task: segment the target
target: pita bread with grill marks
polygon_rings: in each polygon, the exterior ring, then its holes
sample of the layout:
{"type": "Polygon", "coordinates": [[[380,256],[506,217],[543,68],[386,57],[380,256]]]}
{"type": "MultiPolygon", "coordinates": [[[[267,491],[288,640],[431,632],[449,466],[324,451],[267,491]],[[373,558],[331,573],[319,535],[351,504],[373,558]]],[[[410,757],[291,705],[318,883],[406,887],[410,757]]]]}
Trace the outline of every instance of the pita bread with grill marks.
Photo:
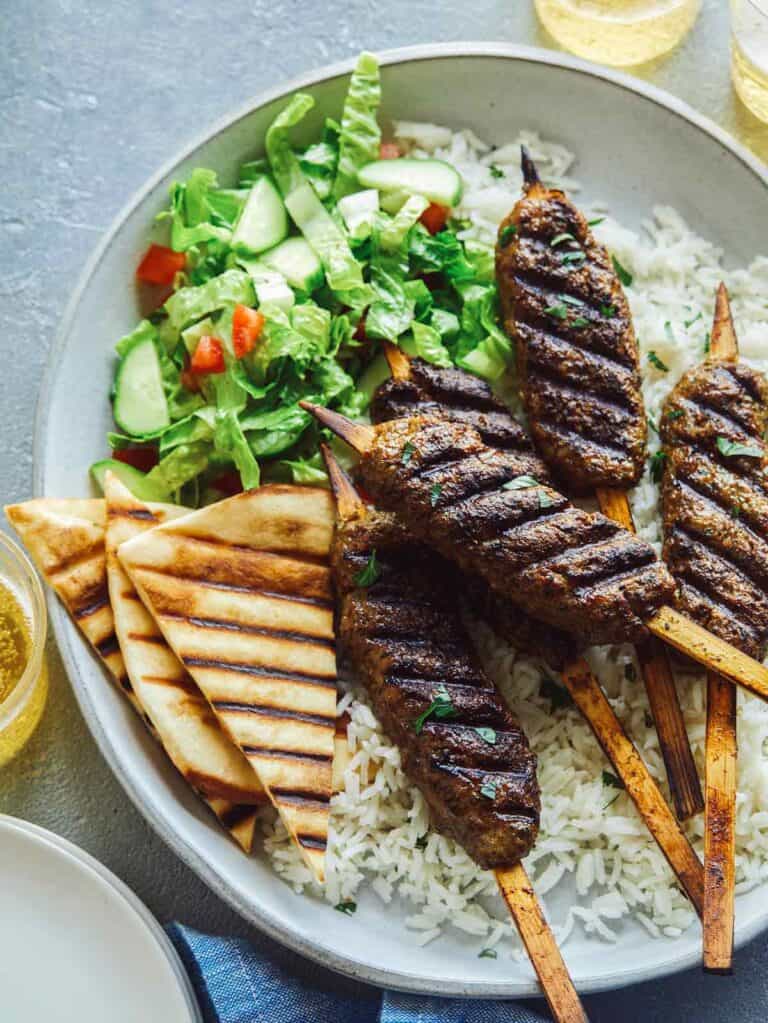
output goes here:
{"type": "MultiPolygon", "coordinates": [[[[92,645],[138,713],[156,736],[155,730],[132,686],[118,642],[112,608],[109,600],[105,546],[106,502],[101,499],[70,500],[42,498],[4,508],[7,518],[18,534],[40,572],[56,593],[78,626],[92,645]]],[[[245,811],[241,805],[215,795],[208,802],[227,829],[246,851],[250,851],[255,827],[255,813],[250,805],[245,811]]],[[[168,506],[154,506],[153,516],[162,521],[168,506]]]]}
{"type": "Polygon", "coordinates": [[[249,852],[252,844],[255,822],[253,807],[268,803],[266,792],[243,754],[224,732],[205,698],[164,640],[153,618],[144,606],[117,558],[117,547],[161,523],[189,513],[188,509],[170,505],[147,504],[137,500],[114,473],[107,473],[104,486],[106,501],[106,561],[109,595],[115,621],[115,629],[133,690],[171,760],[188,782],[212,808],[223,824],[249,852]]]}
{"type": "Polygon", "coordinates": [[[43,498],[5,507],[5,513],[41,573],[57,594],[78,626],[100,656],[115,679],[141,713],[126,672],[114,628],[114,620],[108,596],[105,554],[105,501],[100,499],[75,500],[43,498]]]}
{"type": "Polygon", "coordinates": [[[328,560],[335,516],[329,492],[315,487],[264,486],[168,522],[122,545],[117,555],[168,642],[213,707],[225,729],[238,744],[254,768],[307,863],[319,880],[323,880],[331,796],[336,714],[336,671],[331,582],[328,560]]]}

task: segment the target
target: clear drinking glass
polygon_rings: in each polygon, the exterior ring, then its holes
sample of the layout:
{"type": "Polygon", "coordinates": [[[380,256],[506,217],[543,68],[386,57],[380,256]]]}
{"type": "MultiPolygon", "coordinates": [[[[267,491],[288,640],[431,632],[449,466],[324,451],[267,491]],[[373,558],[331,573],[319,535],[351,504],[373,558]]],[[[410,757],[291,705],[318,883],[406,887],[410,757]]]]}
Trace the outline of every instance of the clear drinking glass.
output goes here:
{"type": "Polygon", "coordinates": [[[0,705],[0,767],[21,750],[33,733],[42,715],[48,693],[48,676],[45,658],[45,644],[47,629],[47,613],[42,587],[34,569],[22,550],[0,531],[0,583],[9,590],[23,611],[30,638],[28,659],[21,676],[0,705]]]}
{"type": "Polygon", "coordinates": [[[699,13],[702,0],[535,0],[536,10],[543,25],[562,47],[584,58],[615,66],[626,66],[641,63],[657,57],[676,47],[691,29],[699,13]]]}
{"type": "Polygon", "coordinates": [[[743,102],[761,120],[768,122],[768,2],[764,0],[731,0],[732,32],[732,77],[735,89],[743,102]]]}

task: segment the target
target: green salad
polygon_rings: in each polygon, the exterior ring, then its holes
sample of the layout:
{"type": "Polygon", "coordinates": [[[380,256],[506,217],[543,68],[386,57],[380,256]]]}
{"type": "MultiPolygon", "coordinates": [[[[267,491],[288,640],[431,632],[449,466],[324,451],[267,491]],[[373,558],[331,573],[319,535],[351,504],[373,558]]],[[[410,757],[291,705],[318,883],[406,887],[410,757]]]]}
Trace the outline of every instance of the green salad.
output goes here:
{"type": "Polygon", "coordinates": [[[150,295],[165,286],[162,304],[118,343],[112,400],[116,430],[107,436],[113,455],[91,468],[99,482],[108,468],[115,470],[136,495],[147,500],[178,500],[193,507],[266,481],[322,485],[326,479],[318,449],[322,429],[298,404],[302,398],[334,408],[353,418],[364,418],[374,389],[389,375],[380,343],[385,340],[438,366],[457,365],[491,381],[503,375],[511,360],[511,346],[498,326],[493,248],[458,237],[466,225],[452,215],[463,190],[460,175],[446,161],[402,157],[390,141],[383,144],[378,119],[381,91],[378,61],[366,52],[358,59],[338,121],[328,118],[310,145],[298,147],[291,137],[315,105],[311,95],[296,94],[270,125],[264,143],[265,156],[242,165],[234,187],[223,187],[214,171],[200,167],[171,188],[169,208],[159,216],[168,228],[168,245],[151,245],[136,271],[141,287],[150,295]]]}

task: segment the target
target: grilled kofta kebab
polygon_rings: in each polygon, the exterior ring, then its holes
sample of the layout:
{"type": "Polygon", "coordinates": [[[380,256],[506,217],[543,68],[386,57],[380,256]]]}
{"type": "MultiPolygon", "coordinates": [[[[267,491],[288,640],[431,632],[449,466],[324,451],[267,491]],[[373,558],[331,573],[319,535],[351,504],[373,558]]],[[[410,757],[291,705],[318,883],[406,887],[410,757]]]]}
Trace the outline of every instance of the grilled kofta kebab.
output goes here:
{"type": "MultiPolygon", "coordinates": [[[[544,464],[534,453],[529,436],[485,382],[460,369],[437,367],[417,358],[410,360],[398,349],[386,350],[390,366],[400,369],[376,389],[371,402],[370,415],[375,424],[415,415],[429,415],[475,427],[489,446],[526,455],[525,469],[530,478],[543,483],[549,481],[549,474],[544,464]]],[[[476,576],[463,576],[458,588],[467,596],[473,611],[521,651],[540,657],[557,672],[577,656],[579,644],[576,638],[529,616],[514,604],[491,591],[485,582],[476,576]]]]}
{"type": "Polygon", "coordinates": [[[581,637],[587,644],[633,641],[649,634],[645,622],[672,598],[675,586],[667,569],[656,557],[652,547],[602,515],[578,509],[560,494],[526,475],[529,456],[488,448],[474,428],[434,418],[412,417],[370,427],[357,425],[339,414],[305,402],[301,405],[354,446],[361,454],[359,466],[362,482],[379,506],[402,516],[416,538],[421,539],[469,574],[478,574],[495,590],[534,617],[581,637]]]}
{"type": "Polygon", "coordinates": [[[660,418],[660,436],[667,459],[661,488],[665,540],[663,554],[679,585],[678,604],[682,610],[709,630],[760,661],[768,648],[768,447],[763,440],[768,424],[768,380],[736,358],[703,362],[686,372],[668,396],[660,418]]]}
{"type": "Polygon", "coordinates": [[[638,483],[644,468],[647,427],[641,389],[638,348],[627,301],[607,250],[594,239],[586,219],[561,191],[544,187],[527,152],[523,150],[524,194],[500,226],[496,254],[496,267],[504,327],[515,343],[521,392],[534,442],[555,476],[575,494],[589,494],[599,487],[628,488],[638,483]]]}
{"type": "Polygon", "coordinates": [[[436,829],[458,841],[484,870],[513,866],[529,852],[537,835],[540,807],[535,758],[517,721],[481,667],[457,609],[451,579],[452,569],[430,550],[417,543],[394,516],[365,507],[333,459],[325,454],[337,498],[340,514],[332,550],[332,567],[339,606],[337,631],[342,649],[364,680],[372,705],[387,734],[401,750],[405,772],[423,793],[436,829]]]}

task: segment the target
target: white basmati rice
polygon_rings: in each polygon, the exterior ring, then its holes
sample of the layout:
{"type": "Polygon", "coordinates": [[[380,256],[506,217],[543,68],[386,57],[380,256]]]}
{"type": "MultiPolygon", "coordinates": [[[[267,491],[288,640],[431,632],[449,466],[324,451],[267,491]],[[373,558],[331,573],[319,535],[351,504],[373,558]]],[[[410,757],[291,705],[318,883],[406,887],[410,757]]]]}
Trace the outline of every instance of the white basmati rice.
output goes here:
{"type": "MultiPolygon", "coordinates": [[[[554,709],[540,694],[542,666],[520,656],[480,625],[476,637],[488,671],[510,699],[539,758],[542,810],[539,840],[525,862],[541,897],[569,879],[577,894],[565,919],[553,919],[555,933],[562,943],[576,928],[605,942],[615,939],[615,922],[631,916],[653,937],[677,937],[693,922],[693,912],[626,793],[605,786],[601,773],[609,767],[586,722],[571,708],[554,709]]],[[[506,914],[491,873],[480,871],[459,845],[429,830],[429,816],[423,798],[402,775],[399,752],[384,736],[361,691],[351,687],[338,706],[349,713],[350,760],[343,791],[334,797],[325,888],[318,889],[279,822],[265,821],[266,846],[276,872],[296,890],[324,898],[333,905],[350,900],[366,885],[386,904],[400,898],[408,914],[405,922],[415,946],[432,941],[449,925],[477,937],[484,948],[508,939],[516,956],[522,955],[516,933],[506,914]]],[[[656,423],[663,398],[682,372],[702,358],[712,316],[714,289],[722,278],[729,288],[743,357],[768,372],[768,259],[759,258],[747,269],[723,270],[720,250],[694,234],[673,209],[658,206],[638,234],[607,217],[595,232],[635,277],[628,293],[641,349],[648,417],[656,423]],[[654,350],[670,371],[665,374],[646,361],[648,351],[654,350]]],[[[515,202],[520,192],[519,145],[526,143],[545,181],[577,192],[579,183],[568,176],[574,157],[564,148],[526,131],[509,143],[493,150],[470,133],[401,122],[397,137],[413,154],[443,157],[462,173],[466,190],[455,215],[470,222],[464,234],[493,243],[498,223],[515,202]]],[[[768,706],[740,691],[736,890],[744,893],[768,876],[768,706]]],[[[629,647],[591,649],[588,657],[612,705],[641,752],[651,772],[667,792],[664,769],[644,690],[624,668],[635,663],[629,647]]],[[[689,674],[677,680],[689,735],[700,770],[703,766],[705,711],[703,677],[689,674]]],[[[647,474],[633,494],[633,509],[639,533],[659,549],[658,489],[647,474]]],[[[702,854],[703,822],[701,816],[685,826],[696,849],[702,854]]],[[[651,431],[651,452],[658,446],[658,437],[651,431]]],[[[593,207],[590,216],[605,212],[593,207]]]]}

